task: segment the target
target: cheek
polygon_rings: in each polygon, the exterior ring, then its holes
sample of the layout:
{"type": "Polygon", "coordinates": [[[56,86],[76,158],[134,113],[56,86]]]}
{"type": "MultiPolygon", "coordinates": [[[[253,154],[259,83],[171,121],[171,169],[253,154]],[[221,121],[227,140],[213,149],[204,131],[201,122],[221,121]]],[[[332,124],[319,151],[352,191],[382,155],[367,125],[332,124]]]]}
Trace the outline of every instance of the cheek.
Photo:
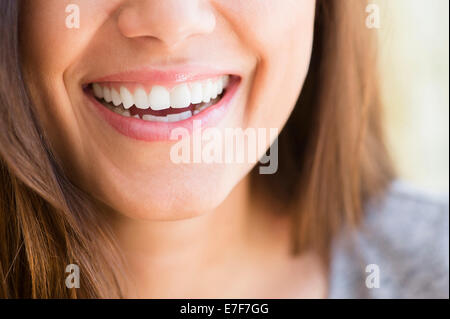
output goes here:
{"type": "Polygon", "coordinates": [[[68,82],[74,82],[78,80],[77,76],[76,65],[79,58],[88,47],[99,27],[107,19],[110,12],[120,2],[116,0],[23,0],[21,7],[21,46],[24,68],[30,71],[32,82],[38,87],[39,91],[47,91],[55,95],[67,95],[66,89],[68,82]],[[67,20],[72,21],[73,15],[78,15],[80,23],[79,28],[72,28],[67,25],[67,20]],[[76,11],[66,11],[69,5],[74,5],[79,9],[76,11]]]}
{"type": "Polygon", "coordinates": [[[61,77],[61,72],[65,70],[74,61],[91,37],[90,30],[95,30],[93,23],[95,21],[101,21],[102,15],[94,8],[90,8],[89,3],[85,1],[53,0],[25,0],[22,5],[21,19],[22,21],[21,25],[23,38],[24,52],[27,62],[32,63],[34,67],[41,70],[45,70],[48,77],[53,76],[61,77]],[[66,20],[78,14],[80,23],[80,28],[71,28],[66,25],[66,20]],[[72,11],[65,12],[67,7],[74,4],[79,9],[78,12],[72,11]],[[98,14],[98,19],[92,19],[91,16],[98,14]]]}
{"type": "Polygon", "coordinates": [[[287,119],[295,104],[307,73],[311,55],[314,29],[315,11],[315,0],[275,1],[268,0],[248,1],[231,0],[226,2],[227,9],[230,13],[230,20],[234,21],[234,26],[258,59],[258,65],[254,74],[252,94],[249,98],[249,121],[248,126],[259,127],[274,127],[281,128],[287,119]]]}
{"type": "Polygon", "coordinates": [[[73,99],[69,98],[79,92],[78,80],[77,61],[86,49],[99,26],[107,19],[110,12],[120,2],[117,0],[24,0],[21,4],[21,46],[22,60],[26,81],[29,87],[39,117],[52,144],[70,172],[75,170],[71,169],[81,165],[73,160],[84,161],[83,156],[78,156],[83,153],[82,136],[83,126],[76,108],[73,107],[73,99]],[[79,13],[80,28],[69,28],[66,22],[79,13]],[[66,10],[69,5],[76,5],[78,11],[66,10]]]}
{"type": "Polygon", "coordinates": [[[73,113],[64,82],[63,73],[77,53],[78,39],[81,33],[76,34],[65,26],[66,15],[65,10],[70,1],[46,0],[23,0],[21,8],[21,46],[22,60],[26,80],[39,117],[53,146],[59,153],[64,154],[64,145],[75,145],[76,126],[73,120],[73,113]]]}

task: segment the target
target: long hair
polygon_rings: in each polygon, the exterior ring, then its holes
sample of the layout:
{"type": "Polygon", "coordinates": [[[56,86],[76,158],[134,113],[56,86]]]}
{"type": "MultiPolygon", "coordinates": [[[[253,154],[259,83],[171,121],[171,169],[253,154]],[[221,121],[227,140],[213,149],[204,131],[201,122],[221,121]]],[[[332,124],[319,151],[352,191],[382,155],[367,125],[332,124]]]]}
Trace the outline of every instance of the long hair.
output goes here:
{"type": "Polygon", "coordinates": [[[380,96],[377,60],[377,33],[366,26],[366,0],[318,0],[316,10],[315,31],[310,69],[295,108],[279,137],[279,169],[275,175],[259,175],[255,169],[252,175],[254,187],[279,200],[292,217],[293,251],[298,252],[307,249],[317,249],[324,257],[329,251],[331,241],[344,225],[351,227],[357,226],[363,214],[365,204],[371,199],[380,198],[394,176],[390,158],[384,143],[382,105],[380,96]]]}
{"type": "Polygon", "coordinates": [[[119,297],[118,281],[111,267],[111,259],[119,258],[113,253],[114,245],[111,234],[99,220],[92,206],[92,200],[68,180],[57,163],[46,141],[27,93],[21,70],[19,43],[19,1],[2,1],[0,5],[0,28],[2,36],[0,42],[0,240],[0,297],[9,298],[62,298],[119,297]],[[72,264],[79,266],[81,280],[80,289],[67,289],[65,281],[67,275],[66,267],[72,264]]]}
{"type": "MultiPolygon", "coordinates": [[[[293,220],[295,252],[312,248],[326,251],[337,231],[345,224],[357,225],[362,215],[364,203],[384,190],[393,176],[383,141],[380,112],[381,106],[378,94],[374,32],[364,27],[364,1],[317,0],[315,35],[310,70],[295,109],[279,138],[279,172],[272,176],[252,173],[252,180],[259,187],[268,190],[273,199],[285,202],[293,220]]],[[[19,1],[0,1],[0,149],[0,298],[72,298],[121,297],[119,268],[120,262],[112,232],[99,218],[94,208],[93,199],[71,182],[60,167],[40,125],[22,75],[20,50],[19,1]],[[65,284],[66,268],[70,263],[80,266],[81,284],[79,289],[68,289],[65,284]]]]}

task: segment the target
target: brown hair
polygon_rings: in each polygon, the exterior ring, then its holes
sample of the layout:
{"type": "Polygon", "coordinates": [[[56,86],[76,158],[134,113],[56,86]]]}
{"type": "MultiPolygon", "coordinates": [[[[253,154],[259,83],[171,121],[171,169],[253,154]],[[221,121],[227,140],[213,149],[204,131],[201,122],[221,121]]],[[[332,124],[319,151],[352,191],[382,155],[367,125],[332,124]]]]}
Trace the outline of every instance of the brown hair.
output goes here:
{"type": "MultiPolygon", "coordinates": [[[[344,223],[356,225],[361,216],[365,202],[384,190],[392,175],[387,154],[383,145],[376,68],[374,32],[364,26],[364,0],[340,1],[318,0],[315,36],[311,65],[305,84],[294,111],[279,138],[279,169],[276,175],[251,174],[256,186],[271,190],[272,197],[286,202],[293,218],[296,252],[312,248],[326,251],[336,233],[344,223]]],[[[0,128],[0,298],[65,298],[120,297],[120,274],[111,266],[120,262],[113,240],[112,232],[99,222],[91,198],[69,180],[57,162],[38,122],[22,76],[20,60],[19,1],[0,1],[0,128]],[[70,264],[80,265],[82,285],[79,289],[67,289],[65,285],[65,267],[70,264]]]]}
{"type": "Polygon", "coordinates": [[[390,160],[385,146],[382,125],[382,107],[379,94],[377,62],[377,39],[375,31],[366,27],[365,22],[367,1],[355,0],[338,1],[318,0],[316,10],[315,35],[309,72],[294,110],[279,137],[279,169],[275,175],[258,175],[254,169],[252,176],[255,188],[262,188],[263,192],[268,190],[287,205],[286,211],[293,215],[293,251],[297,252],[309,248],[317,249],[324,257],[328,252],[331,240],[344,225],[356,226],[361,219],[364,206],[369,199],[381,196],[394,175],[390,160]]]}

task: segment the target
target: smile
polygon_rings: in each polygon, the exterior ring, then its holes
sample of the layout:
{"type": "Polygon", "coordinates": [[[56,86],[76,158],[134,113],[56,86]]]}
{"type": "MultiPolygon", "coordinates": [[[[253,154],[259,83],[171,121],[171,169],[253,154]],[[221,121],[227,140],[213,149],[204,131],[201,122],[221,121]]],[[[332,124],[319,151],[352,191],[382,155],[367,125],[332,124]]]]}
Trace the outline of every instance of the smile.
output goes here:
{"type": "Polygon", "coordinates": [[[172,88],[158,85],[149,87],[139,84],[92,83],[92,90],[95,97],[106,107],[112,111],[122,116],[128,117],[132,117],[146,121],[163,122],[179,122],[190,118],[196,115],[219,102],[229,83],[229,75],[224,75],[219,77],[196,82],[178,84],[172,88]]]}
{"type": "Polygon", "coordinates": [[[213,126],[224,117],[227,108],[236,92],[240,82],[240,76],[228,74],[218,74],[206,76],[192,76],[182,73],[164,73],[156,74],[141,72],[140,73],[112,76],[93,81],[84,86],[84,90],[96,110],[111,126],[124,135],[140,140],[148,141],[169,140],[172,130],[179,127],[191,130],[193,120],[202,120],[202,127],[213,126]],[[151,81],[157,79],[161,81],[151,81]]]}

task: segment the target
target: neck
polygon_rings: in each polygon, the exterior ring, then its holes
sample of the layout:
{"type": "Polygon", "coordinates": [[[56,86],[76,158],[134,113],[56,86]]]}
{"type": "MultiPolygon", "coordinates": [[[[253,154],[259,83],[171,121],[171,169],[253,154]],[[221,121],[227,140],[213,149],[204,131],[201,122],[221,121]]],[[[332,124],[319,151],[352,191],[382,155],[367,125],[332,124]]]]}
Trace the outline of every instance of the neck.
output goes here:
{"type": "Polygon", "coordinates": [[[114,225],[120,247],[125,257],[128,269],[131,274],[130,282],[134,282],[134,287],[128,287],[131,297],[162,297],[166,291],[167,296],[173,296],[173,288],[177,287],[176,294],[185,295],[193,295],[193,291],[180,291],[180,287],[199,287],[195,282],[199,276],[206,276],[213,271],[225,266],[253,242],[252,237],[255,228],[255,214],[250,213],[248,180],[246,178],[238,185],[221,205],[213,211],[202,214],[197,217],[178,221],[152,221],[134,220],[121,216],[115,220],[114,225]]]}

